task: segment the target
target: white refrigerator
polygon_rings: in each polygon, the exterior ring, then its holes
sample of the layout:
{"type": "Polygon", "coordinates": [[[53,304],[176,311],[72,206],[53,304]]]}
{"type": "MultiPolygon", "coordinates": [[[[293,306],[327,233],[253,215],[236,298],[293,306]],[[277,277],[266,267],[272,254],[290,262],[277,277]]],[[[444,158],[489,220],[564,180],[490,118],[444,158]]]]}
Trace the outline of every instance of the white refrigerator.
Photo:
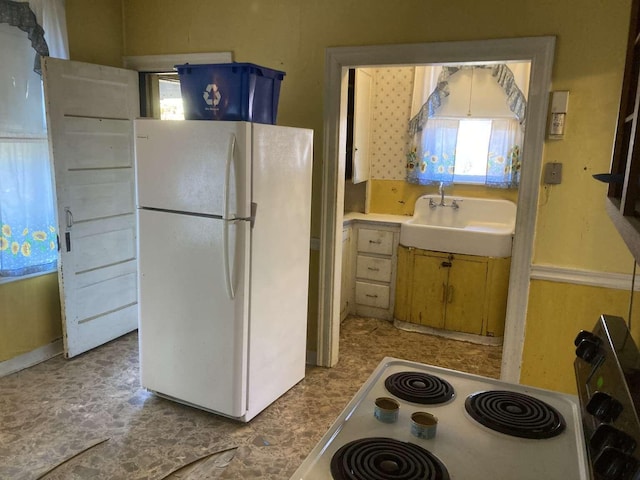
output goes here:
{"type": "Polygon", "coordinates": [[[311,195],[312,130],[242,122],[198,121],[167,121],[140,119],[135,121],[138,231],[139,338],[142,386],[163,397],[247,422],[303,378],[305,370],[311,195]]]}

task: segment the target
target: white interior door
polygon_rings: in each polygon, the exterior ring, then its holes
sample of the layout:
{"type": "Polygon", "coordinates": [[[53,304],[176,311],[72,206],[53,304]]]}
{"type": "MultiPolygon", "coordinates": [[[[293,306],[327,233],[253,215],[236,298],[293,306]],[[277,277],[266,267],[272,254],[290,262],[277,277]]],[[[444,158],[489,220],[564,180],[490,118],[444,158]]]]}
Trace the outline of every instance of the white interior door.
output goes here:
{"type": "Polygon", "coordinates": [[[355,74],[354,103],[353,148],[353,173],[352,182],[355,184],[369,180],[370,174],[370,133],[371,101],[373,80],[371,74],[361,69],[356,69],[355,74]]]}
{"type": "Polygon", "coordinates": [[[46,57],[42,65],[50,149],[55,179],[58,222],[60,237],[59,275],[65,355],[72,357],[120,336],[137,328],[136,241],[133,122],[139,111],[137,72],[46,57]]]}

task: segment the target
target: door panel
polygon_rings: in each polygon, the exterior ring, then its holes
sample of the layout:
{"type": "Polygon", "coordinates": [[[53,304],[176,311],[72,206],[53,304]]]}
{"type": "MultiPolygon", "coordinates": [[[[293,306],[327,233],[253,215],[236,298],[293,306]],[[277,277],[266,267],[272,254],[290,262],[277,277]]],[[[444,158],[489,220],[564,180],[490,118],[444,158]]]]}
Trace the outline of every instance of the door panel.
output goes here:
{"type": "MultiPolygon", "coordinates": [[[[102,268],[119,263],[135,260],[136,256],[135,235],[135,229],[127,228],[127,229],[104,232],[92,235],[84,235],[76,230],[72,250],[77,251],[72,264],[78,274],[91,270],[102,268]]],[[[106,277],[104,281],[109,280],[106,277]]]]}
{"type": "Polygon", "coordinates": [[[73,211],[73,222],[77,223],[113,217],[120,215],[129,215],[135,210],[134,195],[132,180],[132,168],[74,171],[67,171],[67,198],[70,205],[74,205],[73,211]]]}
{"type": "Polygon", "coordinates": [[[135,272],[126,275],[113,278],[98,284],[90,284],[80,288],[79,302],[77,308],[78,316],[83,323],[86,319],[92,318],[119,309],[122,300],[128,300],[130,306],[137,303],[136,276],[135,272]]]}
{"type": "Polygon", "coordinates": [[[132,122],[128,119],[123,120],[100,118],[72,117],[64,117],[64,131],[66,135],[61,139],[63,143],[60,148],[64,149],[67,168],[71,170],[92,168],[119,167],[131,167],[133,156],[131,140],[132,122]]]}
{"type": "Polygon", "coordinates": [[[116,68],[50,58],[43,60],[43,75],[50,149],[55,179],[58,222],[60,237],[59,276],[65,351],[66,357],[72,357],[120,336],[137,328],[136,281],[136,223],[134,197],[133,120],[138,114],[138,89],[137,73],[116,68]]]}

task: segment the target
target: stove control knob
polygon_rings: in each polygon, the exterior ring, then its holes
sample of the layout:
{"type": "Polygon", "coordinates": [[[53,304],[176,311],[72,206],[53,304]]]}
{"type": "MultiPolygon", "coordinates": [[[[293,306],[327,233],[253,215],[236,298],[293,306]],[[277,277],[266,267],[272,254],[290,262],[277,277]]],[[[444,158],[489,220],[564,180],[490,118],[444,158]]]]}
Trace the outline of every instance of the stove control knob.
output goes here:
{"type": "Polygon", "coordinates": [[[628,476],[638,469],[638,462],[632,456],[614,448],[605,448],[595,459],[593,463],[593,468],[598,478],[604,480],[624,480],[631,477],[628,476]]]}
{"type": "Polygon", "coordinates": [[[581,330],[576,337],[574,341],[574,345],[577,347],[584,339],[588,339],[599,344],[600,344],[600,338],[594,334],[590,332],[585,330],[581,330]]]}
{"type": "Polygon", "coordinates": [[[624,408],[621,403],[606,393],[597,391],[593,394],[586,407],[586,410],[602,422],[609,423],[614,422],[618,417],[624,408]]]}
{"type": "Polygon", "coordinates": [[[601,453],[608,449],[613,449],[622,453],[629,455],[635,451],[637,444],[635,440],[628,434],[608,424],[602,424],[594,431],[589,440],[589,446],[592,451],[596,453],[601,453]]]}
{"type": "Polygon", "coordinates": [[[596,337],[592,338],[583,338],[578,344],[576,348],[576,356],[577,356],[587,362],[594,364],[600,359],[602,355],[600,352],[600,339],[596,337]]]}

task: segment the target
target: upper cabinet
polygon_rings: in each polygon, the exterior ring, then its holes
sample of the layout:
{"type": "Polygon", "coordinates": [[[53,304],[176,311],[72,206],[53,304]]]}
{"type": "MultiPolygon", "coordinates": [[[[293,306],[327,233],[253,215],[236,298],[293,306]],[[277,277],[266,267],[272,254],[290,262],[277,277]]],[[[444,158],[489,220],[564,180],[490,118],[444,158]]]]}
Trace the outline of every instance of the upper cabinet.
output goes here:
{"type": "Polygon", "coordinates": [[[633,0],[631,8],[626,60],[615,140],[612,157],[611,174],[603,180],[609,181],[607,208],[609,214],[636,261],[640,261],[640,130],[638,126],[640,103],[639,81],[640,67],[640,0],[633,0]]]}
{"type": "Polygon", "coordinates": [[[371,104],[373,84],[373,79],[370,73],[362,69],[355,69],[354,105],[352,159],[353,157],[353,175],[352,180],[354,184],[360,183],[369,180],[370,176],[370,140],[371,104]]]}

